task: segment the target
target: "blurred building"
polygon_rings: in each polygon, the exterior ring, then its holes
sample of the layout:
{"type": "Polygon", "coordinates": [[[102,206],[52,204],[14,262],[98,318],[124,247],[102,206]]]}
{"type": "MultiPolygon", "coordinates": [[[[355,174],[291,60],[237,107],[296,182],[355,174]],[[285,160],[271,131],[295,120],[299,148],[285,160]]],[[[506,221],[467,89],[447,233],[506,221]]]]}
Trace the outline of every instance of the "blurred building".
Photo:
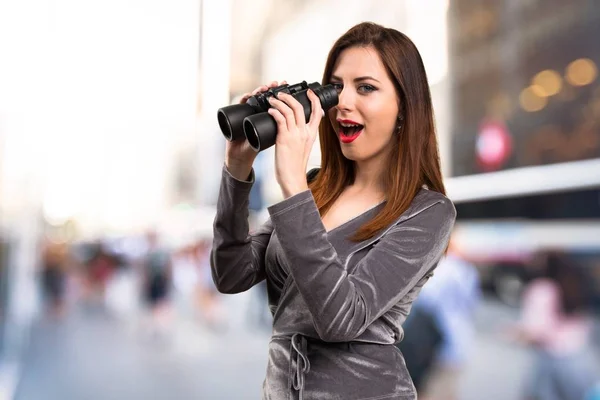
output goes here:
{"type": "MultiPolygon", "coordinates": [[[[504,285],[507,297],[516,296],[524,278],[522,264],[536,249],[552,247],[583,253],[600,255],[600,79],[598,75],[600,60],[600,3],[582,0],[569,1],[551,0],[516,1],[460,0],[451,2],[449,10],[449,65],[451,77],[452,136],[451,179],[447,182],[450,195],[457,204],[459,224],[469,236],[473,254],[481,263],[500,266],[494,273],[500,286],[504,285]]],[[[600,281],[600,261],[588,261],[589,265],[599,267],[591,274],[600,281]]]]}
{"type": "Polygon", "coordinates": [[[69,235],[52,239],[69,240],[76,235],[88,237],[140,231],[158,223],[175,201],[173,183],[179,149],[190,145],[196,135],[200,25],[200,0],[169,1],[157,0],[82,2],[71,0],[9,0],[0,2],[0,136],[0,397],[11,398],[5,371],[14,370],[27,341],[31,323],[41,310],[39,288],[40,247],[48,227],[70,226],[69,235]]]}

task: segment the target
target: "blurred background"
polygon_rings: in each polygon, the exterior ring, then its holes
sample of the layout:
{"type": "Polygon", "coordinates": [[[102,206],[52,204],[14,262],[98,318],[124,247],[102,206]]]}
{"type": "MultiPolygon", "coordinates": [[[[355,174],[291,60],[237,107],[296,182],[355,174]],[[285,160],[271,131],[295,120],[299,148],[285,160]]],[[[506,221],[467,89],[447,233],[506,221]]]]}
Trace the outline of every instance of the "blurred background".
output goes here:
{"type": "MultiPolygon", "coordinates": [[[[410,365],[423,399],[597,399],[600,293],[600,4],[597,0],[326,0],[214,0],[102,0],[2,0],[0,10],[0,399],[258,399],[264,378],[270,329],[264,284],[238,296],[221,296],[212,285],[207,259],[225,143],[217,125],[216,110],[258,86],[273,80],[320,82],[327,53],[336,38],[357,22],[370,20],[405,32],[419,47],[430,79],[447,192],[459,211],[451,252],[416,306],[433,324],[431,343],[423,343],[424,320],[408,319],[405,355],[429,362],[410,365]],[[414,349],[429,349],[429,355],[411,354],[414,349]]],[[[264,222],[266,206],[282,199],[273,172],[272,147],[256,158],[257,180],[251,195],[251,225],[264,222]]],[[[308,167],[319,166],[320,154],[316,145],[308,167]]]]}

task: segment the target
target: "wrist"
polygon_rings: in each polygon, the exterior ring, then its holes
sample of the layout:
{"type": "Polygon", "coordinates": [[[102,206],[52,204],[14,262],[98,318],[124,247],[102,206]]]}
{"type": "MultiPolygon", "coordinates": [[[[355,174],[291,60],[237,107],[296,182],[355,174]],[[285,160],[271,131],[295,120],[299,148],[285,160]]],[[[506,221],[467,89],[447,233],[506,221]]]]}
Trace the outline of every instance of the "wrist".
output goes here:
{"type": "Polygon", "coordinates": [[[228,172],[235,178],[241,181],[248,181],[250,177],[252,169],[253,162],[243,162],[234,160],[226,159],[225,162],[225,166],[228,172]]]}
{"type": "Polygon", "coordinates": [[[309,189],[307,183],[302,183],[304,184],[287,185],[283,185],[281,186],[283,197],[286,199],[305,191],[309,189]]]}

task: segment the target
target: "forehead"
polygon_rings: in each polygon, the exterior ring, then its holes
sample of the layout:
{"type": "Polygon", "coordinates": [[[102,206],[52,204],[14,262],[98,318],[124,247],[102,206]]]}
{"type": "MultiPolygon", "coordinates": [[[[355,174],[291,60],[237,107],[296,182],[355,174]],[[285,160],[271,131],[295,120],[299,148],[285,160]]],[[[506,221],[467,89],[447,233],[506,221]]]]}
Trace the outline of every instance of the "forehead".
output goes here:
{"type": "Polygon", "coordinates": [[[341,52],[333,69],[332,75],[342,78],[347,78],[351,79],[360,76],[371,76],[377,79],[384,79],[387,75],[384,65],[377,51],[371,47],[351,47],[341,52]]]}

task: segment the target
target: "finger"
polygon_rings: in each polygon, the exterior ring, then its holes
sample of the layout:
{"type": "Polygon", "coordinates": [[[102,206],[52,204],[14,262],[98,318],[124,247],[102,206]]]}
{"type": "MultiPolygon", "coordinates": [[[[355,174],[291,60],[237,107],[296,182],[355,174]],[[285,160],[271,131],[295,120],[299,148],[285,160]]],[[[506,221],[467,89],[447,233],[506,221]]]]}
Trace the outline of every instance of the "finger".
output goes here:
{"type": "Polygon", "coordinates": [[[283,132],[287,132],[287,122],[285,117],[280,111],[275,108],[270,108],[266,111],[272,116],[276,123],[278,128],[278,133],[280,134],[283,132]]]}
{"type": "Polygon", "coordinates": [[[287,130],[291,131],[296,126],[296,122],[293,110],[284,102],[274,97],[269,97],[269,101],[272,107],[279,111],[285,118],[286,122],[287,130]]]}
{"type": "Polygon", "coordinates": [[[309,127],[311,131],[316,133],[319,125],[325,113],[322,107],[319,99],[317,95],[310,89],[307,92],[309,100],[311,101],[311,113],[309,121],[309,127]]]}
{"type": "Polygon", "coordinates": [[[265,85],[264,85],[255,89],[252,93],[252,95],[256,95],[260,93],[268,90],[269,88],[265,85]]]}
{"type": "Polygon", "coordinates": [[[297,125],[301,128],[306,124],[306,119],[304,113],[303,106],[292,96],[286,93],[279,93],[278,99],[284,102],[293,112],[295,121],[297,125]]]}
{"type": "Polygon", "coordinates": [[[279,86],[278,82],[276,81],[272,81],[269,85],[270,89],[271,88],[279,86]]]}
{"type": "Polygon", "coordinates": [[[244,93],[241,98],[240,97],[239,103],[246,103],[247,101],[252,95],[251,93],[244,93]]]}

